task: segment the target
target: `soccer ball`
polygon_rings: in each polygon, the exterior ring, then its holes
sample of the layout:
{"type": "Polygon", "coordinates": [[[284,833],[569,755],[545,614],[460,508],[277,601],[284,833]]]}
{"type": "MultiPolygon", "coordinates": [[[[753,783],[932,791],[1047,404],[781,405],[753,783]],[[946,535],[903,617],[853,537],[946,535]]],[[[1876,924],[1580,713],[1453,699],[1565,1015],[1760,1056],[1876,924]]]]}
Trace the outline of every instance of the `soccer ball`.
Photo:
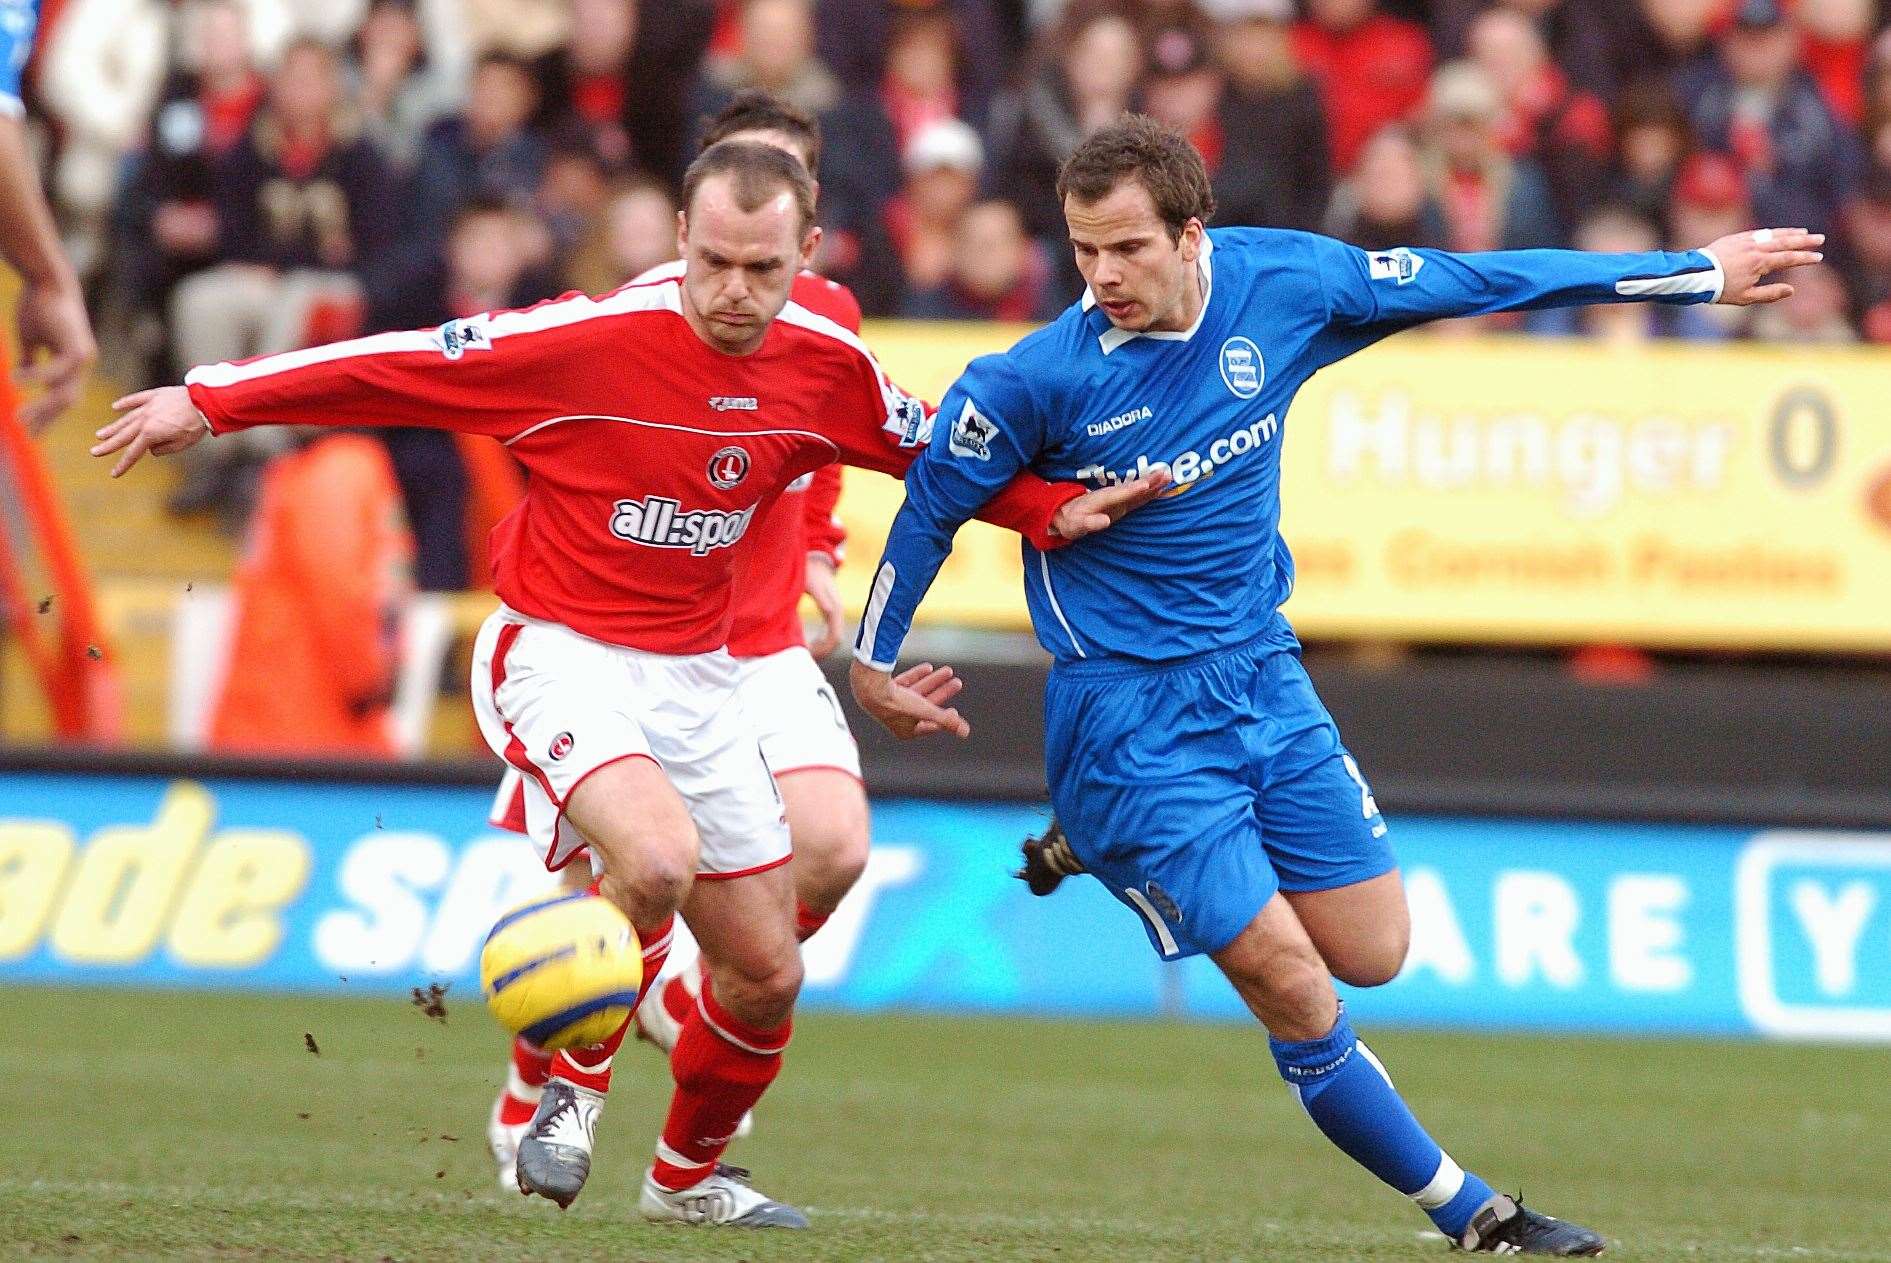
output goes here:
{"type": "Polygon", "coordinates": [[[641,944],[625,915],[604,898],[584,893],[562,893],[530,900],[502,916],[489,933],[480,955],[481,990],[494,1016],[505,1028],[544,1049],[558,1049],[600,1044],[632,1013],[643,979],[641,944]]]}

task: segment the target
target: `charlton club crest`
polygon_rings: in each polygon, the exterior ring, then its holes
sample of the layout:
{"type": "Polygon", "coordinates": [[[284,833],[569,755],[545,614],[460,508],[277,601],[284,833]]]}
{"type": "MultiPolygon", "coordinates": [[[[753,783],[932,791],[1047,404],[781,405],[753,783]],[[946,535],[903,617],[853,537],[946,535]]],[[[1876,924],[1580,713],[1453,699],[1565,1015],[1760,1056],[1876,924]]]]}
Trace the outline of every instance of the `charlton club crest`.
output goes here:
{"type": "Polygon", "coordinates": [[[711,458],[707,468],[707,476],[713,486],[721,490],[730,490],[742,482],[749,472],[750,458],[746,450],[738,446],[729,446],[718,450],[711,458]]]}

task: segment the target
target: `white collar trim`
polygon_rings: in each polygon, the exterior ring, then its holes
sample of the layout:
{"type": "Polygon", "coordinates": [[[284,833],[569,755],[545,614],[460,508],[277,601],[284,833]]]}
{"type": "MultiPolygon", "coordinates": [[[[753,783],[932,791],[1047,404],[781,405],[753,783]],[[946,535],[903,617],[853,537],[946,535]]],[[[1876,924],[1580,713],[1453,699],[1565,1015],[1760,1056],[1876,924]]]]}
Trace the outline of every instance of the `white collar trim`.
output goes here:
{"type": "MultiPolygon", "coordinates": [[[[1213,248],[1212,238],[1204,231],[1201,250],[1197,265],[1203,293],[1202,307],[1194,323],[1185,331],[1130,331],[1111,325],[1097,337],[1102,351],[1105,356],[1136,338],[1186,342],[1191,339],[1199,329],[1206,315],[1211,297],[1213,280],[1210,258],[1213,248]]],[[[1096,305],[1096,298],[1087,286],[1081,298],[1082,309],[1087,312],[1096,305]]]]}

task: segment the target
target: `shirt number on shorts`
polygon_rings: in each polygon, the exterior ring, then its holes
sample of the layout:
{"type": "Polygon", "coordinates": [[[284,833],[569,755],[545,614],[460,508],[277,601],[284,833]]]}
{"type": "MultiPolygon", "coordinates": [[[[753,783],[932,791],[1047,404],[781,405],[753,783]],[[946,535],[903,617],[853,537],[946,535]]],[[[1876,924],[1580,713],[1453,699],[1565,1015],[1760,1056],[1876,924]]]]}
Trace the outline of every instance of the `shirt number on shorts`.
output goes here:
{"type": "Polygon", "coordinates": [[[836,726],[844,732],[849,731],[848,725],[843,711],[833,690],[826,683],[817,687],[817,693],[828,705],[832,712],[836,726]]]}
{"type": "Polygon", "coordinates": [[[1361,791],[1362,819],[1370,820],[1380,814],[1374,797],[1355,759],[1349,754],[1342,754],[1342,760],[1345,770],[1361,791]]]}

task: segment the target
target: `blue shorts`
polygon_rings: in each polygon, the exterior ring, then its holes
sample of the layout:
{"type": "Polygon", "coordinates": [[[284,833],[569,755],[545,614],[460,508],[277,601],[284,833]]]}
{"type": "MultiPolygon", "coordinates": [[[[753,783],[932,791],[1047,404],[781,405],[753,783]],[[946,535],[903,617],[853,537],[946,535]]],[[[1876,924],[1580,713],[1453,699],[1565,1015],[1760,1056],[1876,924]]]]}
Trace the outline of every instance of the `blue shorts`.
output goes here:
{"type": "Polygon", "coordinates": [[[1218,951],[1245,929],[1276,891],[1315,891],[1356,884],[1397,867],[1373,795],[1294,651],[1267,637],[1242,647],[1160,668],[1109,660],[1058,665],[1051,674],[1046,701],[1046,759],[1053,806],[1074,850],[1090,872],[1138,915],[1154,946],[1165,959],[1218,951]]]}

